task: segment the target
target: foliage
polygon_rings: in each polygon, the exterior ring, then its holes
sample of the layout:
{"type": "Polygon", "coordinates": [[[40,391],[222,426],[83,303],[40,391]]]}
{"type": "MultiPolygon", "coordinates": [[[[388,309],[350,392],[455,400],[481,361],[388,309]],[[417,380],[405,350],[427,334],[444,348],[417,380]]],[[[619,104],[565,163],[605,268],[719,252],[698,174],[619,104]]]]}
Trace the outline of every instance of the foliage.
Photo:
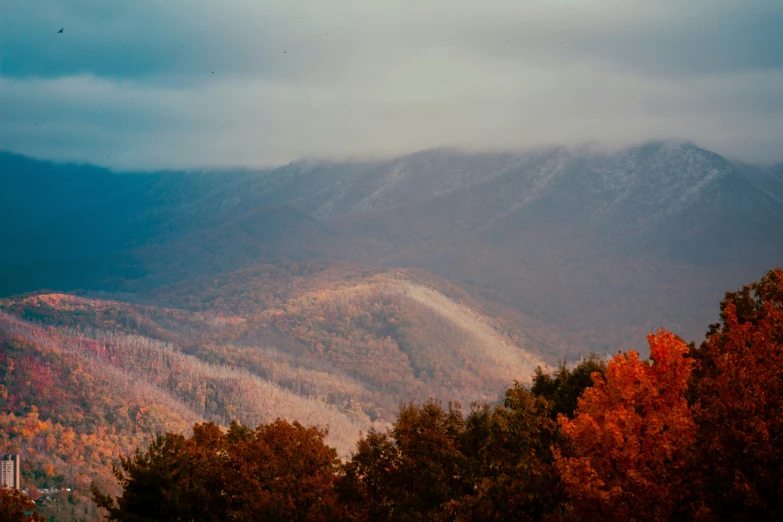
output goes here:
{"type": "Polygon", "coordinates": [[[35,502],[19,491],[15,489],[2,486],[0,489],[0,522],[12,522],[39,521],[43,520],[36,511],[36,507],[35,502]]]}
{"type": "Polygon", "coordinates": [[[561,453],[555,463],[580,520],[667,520],[674,514],[686,492],[683,479],[690,448],[695,438],[696,427],[685,397],[693,361],[686,357],[687,345],[671,333],[662,331],[649,337],[651,363],[642,362],[634,351],[615,356],[608,365],[604,378],[595,373],[593,387],[586,389],[578,404],[577,414],[572,420],[561,414],[559,420],[564,436],[571,441],[570,456],[561,453]]]}
{"type": "Polygon", "coordinates": [[[507,390],[503,407],[497,406],[491,411],[487,408],[474,410],[468,420],[468,431],[476,443],[478,460],[480,472],[474,490],[463,498],[455,498],[451,503],[451,511],[456,520],[495,521],[528,521],[555,520],[566,511],[566,500],[562,486],[553,465],[552,447],[562,442],[557,423],[550,416],[552,403],[541,396],[537,396],[517,383],[507,390]]]}
{"type": "MultiPolygon", "coordinates": [[[[649,336],[650,360],[642,360],[636,352],[620,353],[607,362],[593,354],[572,368],[563,363],[551,374],[539,366],[529,388],[516,380],[498,406],[476,401],[465,415],[458,403],[404,401],[396,416],[390,415],[390,400],[469,386],[468,393],[490,396],[504,357],[517,356],[503,334],[460,303],[434,290],[374,273],[358,275],[347,283],[335,274],[329,283],[309,279],[326,268],[304,263],[301,276],[281,273],[286,282],[263,290],[259,307],[222,299],[227,289],[216,284],[203,291],[222,312],[180,310],[50,294],[3,301],[0,306],[16,315],[0,314],[0,451],[23,454],[22,479],[27,487],[71,487],[56,516],[94,520],[85,494],[93,481],[92,496],[112,520],[521,520],[751,520],[780,518],[783,470],[783,271],[777,269],[737,292],[729,293],[721,304],[721,322],[710,326],[707,340],[698,349],[665,330],[649,336]],[[369,416],[392,424],[371,427],[369,416]],[[445,318],[461,327],[451,332],[445,318]]],[[[39,506],[41,514],[54,513],[55,503],[39,506]]]]}
{"type": "MultiPolygon", "coordinates": [[[[330,426],[330,441],[347,457],[359,431],[375,423],[382,427],[393,420],[399,400],[423,400],[431,396],[449,396],[461,401],[496,400],[500,389],[515,378],[527,376],[541,359],[525,348],[531,342],[500,321],[482,314],[483,307],[458,288],[415,271],[370,269],[344,263],[312,262],[260,266],[159,290],[153,297],[159,302],[197,309],[193,311],[60,294],[40,294],[0,300],[0,308],[10,314],[0,318],[1,327],[75,363],[91,382],[106,380],[106,375],[124,375],[130,387],[167,397],[156,399],[192,422],[206,420],[226,425],[234,418],[256,425],[281,417],[330,426]]],[[[55,386],[32,397],[20,386],[9,411],[19,414],[21,401],[36,405],[45,421],[54,411],[72,411],[74,398],[62,392],[67,386],[55,386]]],[[[140,428],[144,433],[154,431],[151,426],[136,426],[121,410],[94,415],[92,410],[103,401],[88,400],[79,414],[90,416],[92,425],[121,430],[140,428]]],[[[54,382],[46,372],[60,365],[43,362],[43,371],[29,369],[35,383],[54,382]]],[[[133,414],[150,415],[155,406],[141,399],[138,410],[128,410],[133,414]]],[[[157,431],[173,428],[164,424],[157,431]]]]}
{"type": "Polygon", "coordinates": [[[188,424],[164,401],[155,402],[137,392],[117,375],[97,370],[90,362],[25,336],[10,323],[0,323],[11,335],[0,333],[0,386],[3,396],[0,412],[0,452],[22,454],[22,480],[25,487],[69,489],[68,495],[62,493],[42,510],[49,512],[78,512],[89,519],[88,488],[93,481],[113,491],[117,488],[111,473],[111,464],[117,456],[147,444],[150,432],[166,428],[185,430],[188,424]]]}
{"type": "Polygon", "coordinates": [[[433,399],[419,406],[404,404],[392,429],[382,433],[373,430],[360,440],[351,461],[345,464],[345,476],[339,483],[341,499],[356,520],[475,520],[482,521],[554,519],[565,510],[565,497],[554,468],[551,446],[560,440],[557,423],[549,417],[551,404],[517,384],[507,391],[505,404],[491,409],[487,404],[476,404],[465,418],[457,406],[451,405],[446,409],[433,399]]]}
{"type": "Polygon", "coordinates": [[[333,485],[337,465],[336,452],[324,444],[326,431],[279,420],[252,430],[243,425],[233,424],[227,433],[211,423],[196,425],[190,438],[170,433],[157,437],[145,452],[138,451],[131,457],[123,458],[115,472],[124,493],[117,500],[93,486],[93,497],[97,505],[107,510],[107,520],[124,521],[162,521],[277,520],[306,521],[332,520],[336,517],[335,495],[333,485]]]}
{"type": "Polygon", "coordinates": [[[573,419],[577,406],[577,401],[585,389],[591,387],[593,383],[593,376],[595,372],[603,376],[606,370],[606,362],[598,354],[592,353],[587,357],[582,359],[573,369],[569,369],[565,361],[561,363],[557,370],[551,374],[546,372],[540,367],[536,368],[531,391],[535,395],[539,395],[552,402],[551,414],[554,419],[561,414],[573,419]]]}
{"type": "Polygon", "coordinates": [[[270,424],[259,426],[254,433],[243,434],[242,429],[234,425],[229,433],[228,466],[224,475],[224,486],[229,492],[227,496],[229,518],[235,520],[273,520],[312,521],[333,520],[336,515],[336,496],[333,485],[338,463],[336,451],[324,444],[326,430],[303,426],[297,422],[290,423],[278,420],[270,424]]]}
{"type": "Polygon", "coordinates": [[[696,469],[711,515],[719,519],[743,520],[778,519],[783,516],[783,368],[783,269],[769,271],[761,280],[733,293],[728,293],[721,305],[721,323],[711,326],[708,339],[696,353],[697,360],[701,361],[702,369],[693,386],[696,395],[695,418],[698,423],[696,469]]]}
{"type": "Polygon", "coordinates": [[[342,497],[351,503],[356,517],[361,520],[430,520],[443,518],[448,500],[468,494],[472,488],[474,472],[471,461],[464,453],[465,421],[458,405],[450,404],[446,410],[436,400],[429,400],[420,406],[404,404],[392,429],[384,433],[371,431],[359,441],[356,452],[350,462],[345,465],[345,477],[341,483],[342,497]]]}

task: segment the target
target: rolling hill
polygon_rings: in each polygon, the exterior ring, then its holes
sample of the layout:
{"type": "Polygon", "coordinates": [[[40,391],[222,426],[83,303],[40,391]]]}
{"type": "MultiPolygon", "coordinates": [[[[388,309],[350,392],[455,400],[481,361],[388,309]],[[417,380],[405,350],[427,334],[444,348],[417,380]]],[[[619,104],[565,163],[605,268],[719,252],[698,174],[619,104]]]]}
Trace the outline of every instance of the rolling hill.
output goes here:
{"type": "Polygon", "coordinates": [[[40,487],[72,487],[72,509],[88,514],[87,490],[92,481],[115,492],[110,463],[163,431],[187,432],[193,423],[210,420],[226,427],[232,419],[254,425],[282,418],[329,428],[328,442],[347,458],[361,431],[392,422],[401,402],[438,396],[464,402],[495,401],[514,380],[529,380],[535,368],[552,360],[540,354],[539,338],[558,343],[557,334],[531,324],[531,336],[514,325],[514,313],[472,298],[460,288],[418,270],[382,270],[338,262],[315,261],[258,266],[160,288],[130,303],[107,295],[86,297],[60,293],[39,293],[0,300],[0,441],[1,451],[23,453],[23,479],[40,487]]]}

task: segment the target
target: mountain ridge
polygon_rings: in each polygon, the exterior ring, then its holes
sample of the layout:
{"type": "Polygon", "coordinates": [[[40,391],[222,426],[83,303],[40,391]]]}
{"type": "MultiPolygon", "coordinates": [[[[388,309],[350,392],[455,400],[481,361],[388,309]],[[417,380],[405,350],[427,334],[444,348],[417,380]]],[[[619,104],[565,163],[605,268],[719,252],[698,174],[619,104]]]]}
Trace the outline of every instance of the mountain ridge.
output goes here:
{"type": "MultiPolygon", "coordinates": [[[[26,189],[5,196],[22,202],[46,192],[41,201],[53,201],[45,217],[12,213],[4,220],[35,224],[14,236],[0,228],[8,247],[1,256],[0,295],[46,287],[62,290],[84,289],[135,292],[261,263],[315,259],[346,260],[385,268],[420,267],[567,332],[575,351],[594,349],[605,351],[621,347],[624,328],[635,328],[632,338],[661,321],[675,320],[687,337],[701,335],[701,325],[714,320],[709,305],[724,288],[743,284],[783,258],[783,170],[735,163],[693,144],[661,141],[615,151],[558,147],[518,153],[475,153],[450,149],[429,150],[389,160],[335,163],[302,160],[276,169],[112,174],[104,199],[78,198],[78,188],[69,192],[71,199],[59,199],[51,193],[58,189],[34,181],[36,170],[58,170],[56,165],[36,162],[26,189]],[[589,330],[606,332],[606,342],[584,341],[589,330]],[[619,311],[613,300],[620,298],[625,303],[619,311]]],[[[0,177],[25,176],[24,169],[0,177]]]]}

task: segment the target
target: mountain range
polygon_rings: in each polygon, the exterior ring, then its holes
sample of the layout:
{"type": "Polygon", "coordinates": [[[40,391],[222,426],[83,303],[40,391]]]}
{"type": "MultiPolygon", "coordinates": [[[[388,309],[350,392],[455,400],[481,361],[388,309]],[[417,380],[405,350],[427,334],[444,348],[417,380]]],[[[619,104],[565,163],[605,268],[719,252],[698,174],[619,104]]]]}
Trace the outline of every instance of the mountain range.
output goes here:
{"type": "Polygon", "coordinates": [[[528,319],[552,326],[566,339],[567,349],[541,346],[542,352],[560,356],[595,350],[606,352],[622,349],[648,331],[663,324],[689,339],[698,339],[715,315],[714,304],[723,292],[753,279],[783,259],[783,165],[756,166],[735,162],[686,142],[656,142],[614,152],[583,148],[550,148],[521,153],[476,153],[447,149],[431,150],[388,160],[347,162],[299,161],[276,169],[126,173],[117,173],[91,166],[43,162],[7,153],[0,156],[1,210],[0,295],[40,290],[99,290],[143,295],[158,287],[268,262],[318,259],[343,260],[380,268],[422,268],[463,287],[471,294],[509,307],[528,319]]]}

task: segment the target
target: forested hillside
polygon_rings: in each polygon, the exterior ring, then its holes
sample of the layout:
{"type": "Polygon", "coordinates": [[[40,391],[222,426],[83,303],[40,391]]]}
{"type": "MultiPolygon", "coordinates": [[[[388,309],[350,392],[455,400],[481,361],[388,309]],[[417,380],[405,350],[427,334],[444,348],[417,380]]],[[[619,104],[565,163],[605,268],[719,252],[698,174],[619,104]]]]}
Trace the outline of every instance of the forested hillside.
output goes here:
{"type": "Polygon", "coordinates": [[[360,432],[392,422],[401,401],[421,401],[433,396],[447,396],[465,403],[499,400],[504,386],[516,379],[529,379],[537,366],[547,366],[535,336],[556,344],[557,338],[542,328],[531,337],[513,321],[513,315],[488,317],[486,306],[458,288],[420,271],[381,270],[347,264],[316,261],[262,266],[160,289],[144,298],[156,305],[55,293],[43,293],[0,300],[0,334],[2,338],[0,385],[4,399],[0,429],[4,449],[23,453],[25,481],[38,487],[67,484],[73,488],[72,498],[82,500],[91,480],[113,492],[110,463],[162,431],[186,432],[195,421],[211,421],[224,426],[234,419],[253,426],[280,418],[328,427],[327,441],[347,458],[360,432]]]}

